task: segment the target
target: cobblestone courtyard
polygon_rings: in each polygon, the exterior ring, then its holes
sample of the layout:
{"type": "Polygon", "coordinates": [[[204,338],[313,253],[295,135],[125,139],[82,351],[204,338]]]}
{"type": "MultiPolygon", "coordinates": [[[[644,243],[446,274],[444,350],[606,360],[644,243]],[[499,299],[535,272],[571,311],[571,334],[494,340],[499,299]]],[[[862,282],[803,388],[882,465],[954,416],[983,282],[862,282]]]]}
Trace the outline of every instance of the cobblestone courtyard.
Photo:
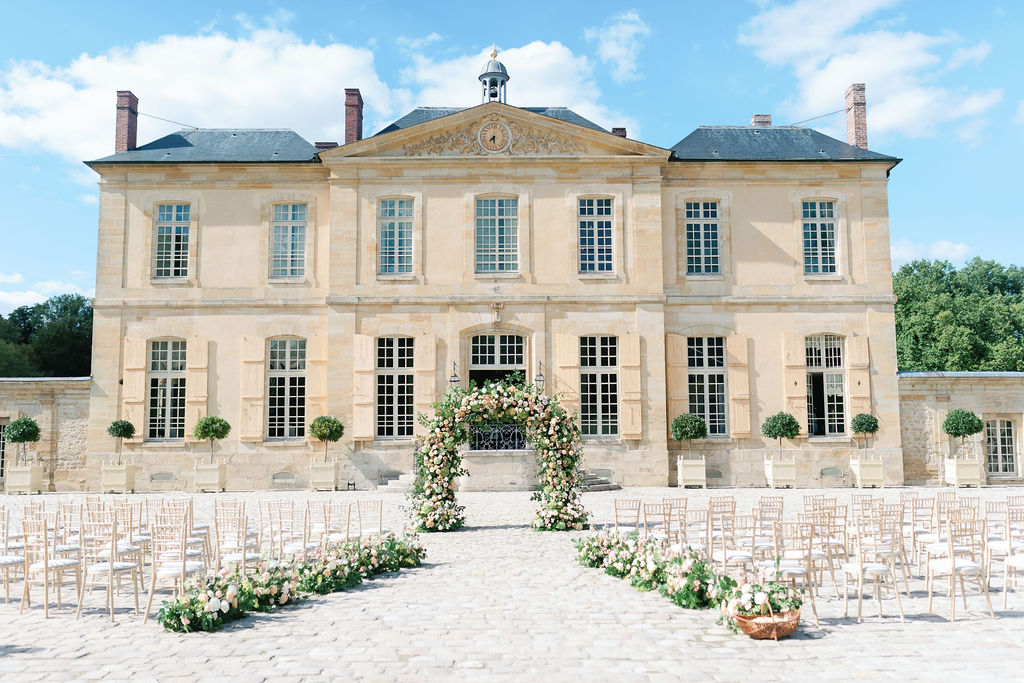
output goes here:
{"type": "MultiPolygon", "coordinates": [[[[1024,590],[1010,597],[1009,610],[1002,610],[1002,593],[993,590],[997,619],[988,619],[983,596],[968,595],[968,610],[953,625],[947,622],[949,599],[937,594],[935,614],[927,614],[923,579],[911,580],[912,598],[904,602],[908,623],[899,623],[892,599],[885,601],[886,618],[879,620],[875,604],[865,604],[866,623],[842,617],[843,608],[827,584],[818,603],[821,628],[808,619],[797,635],[780,643],[752,641],[715,624],[716,614],[683,610],[656,593],[639,593],[626,582],[576,565],[571,539],[581,534],[535,533],[528,528],[534,508],[528,493],[463,493],[469,527],[461,532],[423,536],[429,554],[423,567],[371,580],[350,592],[312,599],[270,615],[254,615],[213,634],[170,635],[152,620],[144,626],[128,607],[131,597],[122,594],[115,625],[101,612],[102,598],[94,594],[79,622],[67,604],[44,621],[41,604],[19,617],[17,601],[0,606],[0,680],[81,679],[132,680],[318,680],[363,678],[371,680],[693,680],[1002,679],[1019,677],[1024,621],[1024,590]]],[[[598,525],[611,522],[614,498],[631,497],[654,501],[681,493],[678,489],[644,489],[585,494],[584,501],[598,525]]],[[[385,522],[397,530],[404,525],[404,496],[393,493],[334,493],[347,499],[384,497],[385,522]]],[[[246,500],[253,511],[261,497],[322,498],[332,495],[303,492],[221,493],[246,500]]],[[[748,508],[766,489],[737,489],[712,493],[737,495],[739,509],[748,508]]],[[[787,517],[795,516],[803,496],[812,490],[785,491],[787,517]]],[[[211,515],[213,495],[197,496],[197,519],[211,515]]],[[[1000,499],[1020,489],[986,488],[979,493],[985,499],[1000,499]]],[[[686,491],[693,507],[706,502],[708,491],[686,491]]],[[[25,498],[0,497],[0,502],[17,512],[25,498]]],[[[851,490],[831,491],[844,502],[851,490]]],[[[885,489],[884,496],[895,501],[897,490],[885,489]]],[[[992,584],[1002,587],[1001,571],[992,584]]]]}

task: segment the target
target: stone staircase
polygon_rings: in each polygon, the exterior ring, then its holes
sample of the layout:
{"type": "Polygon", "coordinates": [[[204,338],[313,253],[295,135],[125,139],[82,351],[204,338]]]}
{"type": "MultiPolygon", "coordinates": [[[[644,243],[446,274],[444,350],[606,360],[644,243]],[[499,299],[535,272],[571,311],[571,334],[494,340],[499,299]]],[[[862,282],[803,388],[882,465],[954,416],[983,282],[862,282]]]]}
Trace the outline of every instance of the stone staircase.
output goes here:
{"type": "Polygon", "coordinates": [[[415,479],[414,473],[403,474],[396,472],[383,472],[382,477],[386,483],[377,486],[378,490],[389,491],[404,492],[411,489],[415,479]]]}
{"type": "Polygon", "coordinates": [[[602,476],[604,472],[600,474],[588,471],[583,471],[583,481],[580,489],[585,492],[612,491],[621,489],[620,485],[612,481],[606,476],[602,476]]]}
{"type": "MultiPolygon", "coordinates": [[[[608,477],[584,470],[581,490],[585,492],[610,491],[621,490],[621,485],[612,482],[608,477]]],[[[412,486],[415,478],[413,474],[401,474],[397,472],[383,472],[382,477],[386,482],[378,486],[378,490],[397,492],[404,492],[409,490],[412,486]]]]}

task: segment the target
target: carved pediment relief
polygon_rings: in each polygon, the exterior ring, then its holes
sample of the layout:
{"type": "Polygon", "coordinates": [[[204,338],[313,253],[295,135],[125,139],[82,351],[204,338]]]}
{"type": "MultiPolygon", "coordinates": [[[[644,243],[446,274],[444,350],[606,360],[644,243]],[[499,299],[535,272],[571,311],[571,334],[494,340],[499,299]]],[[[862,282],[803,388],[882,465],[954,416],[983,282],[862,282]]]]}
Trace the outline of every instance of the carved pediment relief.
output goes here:
{"type": "Polygon", "coordinates": [[[423,139],[405,145],[401,148],[405,156],[413,157],[444,156],[578,155],[587,153],[587,147],[574,137],[556,132],[539,126],[511,120],[492,114],[481,119],[452,130],[439,132],[423,139]],[[480,135],[481,129],[493,121],[508,128],[508,142],[502,149],[492,150],[485,148],[480,135]]]}

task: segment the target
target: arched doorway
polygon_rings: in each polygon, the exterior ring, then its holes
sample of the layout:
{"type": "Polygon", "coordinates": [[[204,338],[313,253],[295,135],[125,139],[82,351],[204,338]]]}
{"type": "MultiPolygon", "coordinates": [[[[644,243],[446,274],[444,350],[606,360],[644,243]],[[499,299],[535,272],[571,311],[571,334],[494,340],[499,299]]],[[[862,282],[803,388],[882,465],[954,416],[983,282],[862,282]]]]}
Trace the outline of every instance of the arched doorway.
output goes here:
{"type": "MultiPolygon", "coordinates": [[[[526,373],[526,344],[524,336],[510,332],[487,332],[471,336],[470,347],[469,378],[472,386],[480,389],[489,383],[512,383],[517,377],[525,383],[526,373]]],[[[500,416],[496,421],[480,423],[472,428],[469,449],[476,451],[495,451],[528,450],[528,445],[521,424],[505,416],[500,416]]]]}

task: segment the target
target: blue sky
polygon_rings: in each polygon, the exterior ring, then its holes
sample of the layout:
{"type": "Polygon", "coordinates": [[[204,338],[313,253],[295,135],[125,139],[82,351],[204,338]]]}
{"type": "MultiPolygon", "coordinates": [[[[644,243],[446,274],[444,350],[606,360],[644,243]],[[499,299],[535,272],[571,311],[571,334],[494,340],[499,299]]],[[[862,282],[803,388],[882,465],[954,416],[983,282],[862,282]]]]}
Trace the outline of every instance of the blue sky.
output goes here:
{"type": "MultiPolygon", "coordinates": [[[[1017,210],[1019,161],[1024,155],[1023,2],[833,0],[611,3],[602,1],[553,3],[225,3],[180,1],[175,3],[63,3],[0,5],[0,206],[0,314],[66,290],[91,294],[94,287],[97,201],[96,175],[79,162],[112,153],[115,89],[132,89],[140,99],[140,112],[200,127],[290,127],[311,141],[343,139],[343,88],[360,87],[367,105],[365,132],[371,134],[416,105],[472,105],[478,102],[476,76],[493,41],[510,71],[509,104],[569,106],[607,127],[625,125],[631,137],[668,148],[700,124],[746,125],[752,113],[772,113],[776,124],[790,124],[843,108],[843,91],[853,81],[867,82],[869,147],[906,159],[892,174],[890,193],[894,263],[922,256],[960,261],[976,255],[1009,263],[1024,263],[1021,211],[1017,210]]],[[[143,116],[140,120],[140,145],[180,127],[143,116]]],[[[806,124],[845,140],[844,117],[837,113],[806,124]]]]}

